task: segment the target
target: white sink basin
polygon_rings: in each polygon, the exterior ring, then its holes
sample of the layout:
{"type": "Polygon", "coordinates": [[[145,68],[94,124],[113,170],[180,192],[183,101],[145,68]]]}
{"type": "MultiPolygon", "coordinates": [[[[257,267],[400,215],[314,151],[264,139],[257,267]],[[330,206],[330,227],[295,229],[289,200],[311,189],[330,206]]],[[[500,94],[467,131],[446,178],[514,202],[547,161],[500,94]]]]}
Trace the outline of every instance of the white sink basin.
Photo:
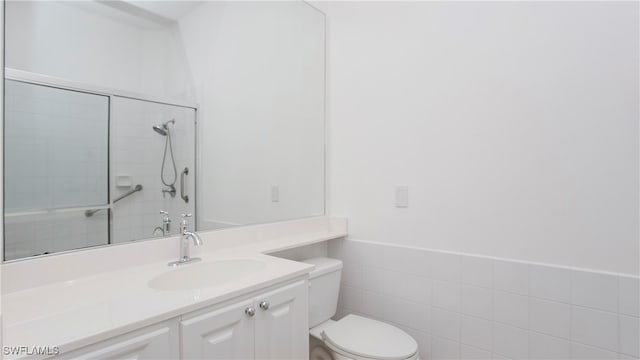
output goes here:
{"type": "Polygon", "coordinates": [[[183,267],[157,276],[148,282],[148,286],[157,290],[187,290],[204,288],[216,286],[240,278],[249,274],[254,273],[264,268],[267,265],[262,261],[250,259],[233,259],[231,260],[225,260],[204,262],[185,265],[183,267]]]}

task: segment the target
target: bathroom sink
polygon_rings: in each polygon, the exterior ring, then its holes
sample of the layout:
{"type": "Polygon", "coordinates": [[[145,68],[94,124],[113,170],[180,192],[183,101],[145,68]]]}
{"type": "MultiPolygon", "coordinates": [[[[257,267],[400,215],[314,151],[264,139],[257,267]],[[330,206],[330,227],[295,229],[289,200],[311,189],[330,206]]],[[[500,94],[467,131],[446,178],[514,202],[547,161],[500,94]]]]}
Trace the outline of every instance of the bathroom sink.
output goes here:
{"type": "Polygon", "coordinates": [[[250,259],[234,259],[230,260],[225,260],[204,262],[186,265],[182,268],[170,271],[157,276],[148,282],[148,286],[157,290],[187,290],[211,287],[235,280],[256,272],[264,268],[267,265],[262,261],[250,259]]]}

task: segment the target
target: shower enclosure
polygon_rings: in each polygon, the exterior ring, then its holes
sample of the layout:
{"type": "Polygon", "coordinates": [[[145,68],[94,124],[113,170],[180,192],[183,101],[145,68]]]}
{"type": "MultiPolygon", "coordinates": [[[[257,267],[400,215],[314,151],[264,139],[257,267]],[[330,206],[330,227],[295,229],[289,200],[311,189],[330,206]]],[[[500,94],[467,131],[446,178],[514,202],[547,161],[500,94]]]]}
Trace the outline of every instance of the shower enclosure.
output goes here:
{"type": "Polygon", "coordinates": [[[136,201],[122,201],[113,207],[113,232],[112,239],[114,243],[152,237],[155,228],[162,225],[163,216],[159,211],[167,211],[175,226],[171,227],[172,235],[177,234],[180,215],[184,213],[195,213],[194,195],[195,187],[195,156],[196,142],[195,138],[196,112],[193,108],[163,104],[120,97],[114,97],[112,110],[111,173],[114,181],[111,185],[112,194],[121,194],[129,190],[128,184],[142,184],[144,189],[136,201]]]}
{"type": "Polygon", "coordinates": [[[36,75],[8,71],[5,83],[5,183],[5,261],[75,249],[161,236],[177,235],[178,226],[173,226],[169,235],[153,231],[162,224],[164,210],[177,225],[181,213],[195,213],[196,109],[188,105],[146,100],[142,97],[123,96],[86,86],[69,86],[68,82],[43,81],[36,75]]]}

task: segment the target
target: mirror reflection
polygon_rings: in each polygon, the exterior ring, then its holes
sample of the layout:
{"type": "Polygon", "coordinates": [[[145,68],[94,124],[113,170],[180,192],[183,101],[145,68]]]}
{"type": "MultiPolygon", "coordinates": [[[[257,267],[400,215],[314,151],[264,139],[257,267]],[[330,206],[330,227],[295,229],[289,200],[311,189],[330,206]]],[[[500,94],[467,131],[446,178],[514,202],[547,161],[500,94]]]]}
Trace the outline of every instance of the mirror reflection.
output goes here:
{"type": "Polygon", "coordinates": [[[6,2],[5,43],[4,186],[5,260],[28,258],[57,252],[178,234],[181,213],[194,213],[197,231],[322,215],[324,211],[324,16],[304,2],[66,1],[10,1],[6,2]]]}

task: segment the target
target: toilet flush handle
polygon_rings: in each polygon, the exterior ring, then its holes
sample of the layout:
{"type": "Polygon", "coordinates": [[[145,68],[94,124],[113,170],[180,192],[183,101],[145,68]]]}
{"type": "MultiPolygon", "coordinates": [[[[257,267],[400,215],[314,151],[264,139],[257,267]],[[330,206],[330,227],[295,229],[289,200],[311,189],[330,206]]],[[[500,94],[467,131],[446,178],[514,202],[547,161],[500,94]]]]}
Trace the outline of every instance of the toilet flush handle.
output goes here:
{"type": "Polygon", "coordinates": [[[259,307],[263,310],[268,310],[270,305],[269,302],[265,301],[261,301],[259,305],[259,307]]]}

